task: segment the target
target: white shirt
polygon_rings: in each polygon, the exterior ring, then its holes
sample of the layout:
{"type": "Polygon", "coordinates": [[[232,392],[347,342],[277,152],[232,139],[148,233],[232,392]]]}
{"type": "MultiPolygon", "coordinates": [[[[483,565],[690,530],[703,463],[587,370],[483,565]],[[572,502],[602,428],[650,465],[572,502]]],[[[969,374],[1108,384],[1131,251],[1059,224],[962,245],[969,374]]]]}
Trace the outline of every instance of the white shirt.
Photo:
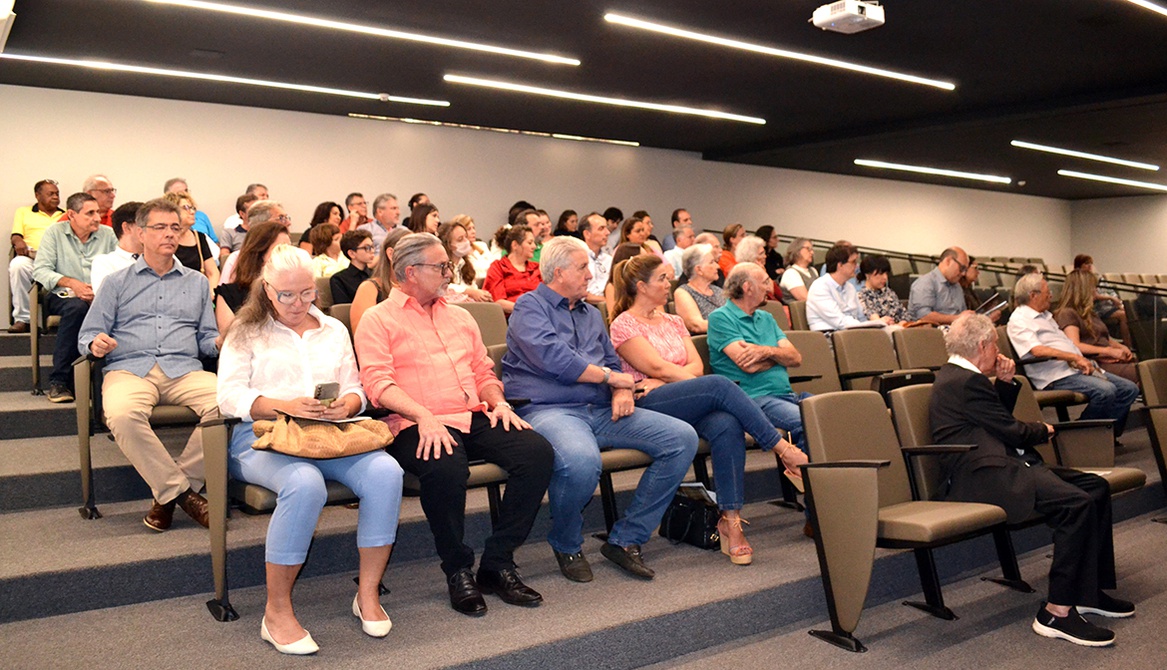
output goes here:
{"type": "Polygon", "coordinates": [[[588,252],[589,266],[592,276],[587,288],[589,294],[602,296],[606,287],[611,269],[612,260],[612,256],[601,249],[599,253],[593,253],[589,247],[588,252]]]}
{"type": "Polygon", "coordinates": [[[230,333],[220,353],[218,375],[218,402],[222,415],[252,421],[250,410],[256,399],[262,396],[279,401],[313,396],[316,384],[336,382],[340,385],[339,398],[351,393],[360,396],[363,410],[366,403],[348,331],[339,321],[325,315],[312,305],[308,311],[322,325],[299,336],[295,331],[271,319],[254,338],[242,342],[236,332],[230,333]]]}
{"type": "Polygon", "coordinates": [[[809,290],[810,285],[818,276],[817,272],[813,267],[803,268],[796,266],[790,266],[782,275],[779,285],[789,293],[793,288],[804,287],[809,290]],[[809,276],[809,281],[805,278],[809,276]]]}
{"type": "Polygon", "coordinates": [[[322,254],[312,258],[313,272],[314,277],[321,278],[331,277],[335,273],[348,267],[350,264],[347,258],[343,256],[333,259],[326,254],[322,254]]]}
{"type": "Polygon", "coordinates": [[[235,266],[238,260],[239,251],[234,251],[226,258],[222,265],[220,280],[220,286],[234,282],[234,272],[235,266]]]}
{"type": "MultiPolygon", "coordinates": [[[[682,261],[683,254],[686,250],[679,247],[674,247],[663,252],[663,257],[665,261],[670,263],[673,267],[676,277],[680,278],[683,274],[682,261]]],[[[669,238],[673,237],[670,234],[669,238]]]]}
{"type": "Polygon", "coordinates": [[[867,320],[858,302],[856,289],[849,281],[839,285],[831,275],[824,275],[813,281],[808,291],[806,306],[808,323],[811,330],[818,331],[835,331],[859,324],[867,320]]]}
{"type": "Polygon", "coordinates": [[[499,256],[492,251],[481,241],[477,241],[472,244],[474,251],[465,258],[474,266],[476,278],[485,278],[490,266],[499,256]]]}
{"type": "Polygon", "coordinates": [[[90,277],[90,283],[95,295],[105,278],[116,271],[134,264],[138,256],[127,251],[119,246],[113,252],[96,256],[92,262],[90,277]]]}
{"type": "MultiPolygon", "coordinates": [[[[1035,346],[1046,346],[1080,356],[1081,352],[1063,332],[1049,311],[1039,313],[1027,305],[1021,305],[1016,308],[1010,318],[1007,327],[1007,333],[1019,360],[1023,360],[1035,346]]],[[[1052,382],[1079,373],[1069,366],[1067,362],[1055,359],[1043,362],[1025,364],[1025,374],[1036,389],[1043,389],[1052,382]]]]}

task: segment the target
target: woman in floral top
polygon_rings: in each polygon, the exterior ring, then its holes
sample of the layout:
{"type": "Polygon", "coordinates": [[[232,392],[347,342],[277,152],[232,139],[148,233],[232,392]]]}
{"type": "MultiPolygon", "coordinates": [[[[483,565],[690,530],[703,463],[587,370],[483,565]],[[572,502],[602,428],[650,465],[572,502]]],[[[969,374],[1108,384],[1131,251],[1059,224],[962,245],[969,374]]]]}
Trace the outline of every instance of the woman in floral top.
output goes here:
{"type": "Polygon", "coordinates": [[[864,312],[870,318],[890,316],[899,324],[910,320],[906,309],[897,294],[887,287],[891,269],[888,259],[881,255],[864,256],[861,264],[858,279],[865,284],[858,294],[858,301],[864,312]]]}

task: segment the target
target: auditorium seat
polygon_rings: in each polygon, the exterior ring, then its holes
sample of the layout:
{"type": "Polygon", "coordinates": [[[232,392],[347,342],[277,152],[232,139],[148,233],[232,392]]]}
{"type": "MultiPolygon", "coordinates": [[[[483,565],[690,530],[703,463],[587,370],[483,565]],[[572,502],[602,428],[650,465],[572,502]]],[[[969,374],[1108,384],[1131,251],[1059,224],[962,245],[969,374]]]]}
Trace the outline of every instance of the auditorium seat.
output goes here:
{"type": "MultiPolygon", "coordinates": [[[[1162,486],[1167,493],[1167,444],[1167,359],[1153,359],[1139,362],[1136,367],[1146,404],[1143,410],[1146,416],[1146,422],[1152,450],[1159,472],[1162,486]]],[[[1167,524],[1167,516],[1155,520],[1167,524]]]]}
{"type": "Polygon", "coordinates": [[[801,354],[803,362],[800,366],[788,369],[789,374],[801,376],[797,382],[792,379],[793,391],[800,393],[804,392],[818,394],[842,390],[832,351],[825,336],[818,332],[806,330],[793,330],[786,333],[788,340],[801,354]]]}
{"type": "Polygon", "coordinates": [[[832,335],[836,365],[844,389],[872,389],[884,394],[892,388],[913,383],[929,383],[935,378],[930,370],[918,368],[901,369],[890,339],[882,329],[853,329],[836,331],[832,335]]]}
{"type": "Polygon", "coordinates": [[[806,302],[803,300],[793,300],[788,305],[790,312],[790,330],[809,331],[809,328],[806,309],[806,302]]]}
{"type": "Polygon", "coordinates": [[[453,304],[470,312],[479,327],[484,345],[489,346],[506,343],[506,336],[507,322],[504,310],[499,304],[492,302],[467,302],[453,304]]]}
{"type": "Polygon", "coordinates": [[[948,359],[943,333],[938,328],[926,327],[916,327],[893,332],[893,339],[899,363],[900,369],[922,368],[935,371],[945,364],[948,359]]]}
{"type": "Polygon", "coordinates": [[[318,292],[317,299],[315,303],[317,308],[327,314],[333,303],[331,289],[330,278],[322,277],[315,277],[315,285],[318,292]]]}
{"type": "Polygon", "coordinates": [[[783,332],[791,330],[791,325],[786,312],[785,306],[779,301],[769,300],[760,306],[761,309],[769,313],[773,316],[779,327],[783,332]]]}
{"type": "MultiPolygon", "coordinates": [[[[1051,389],[1047,390],[1035,390],[1034,393],[1040,407],[1054,407],[1058,417],[1059,421],[1069,421],[1068,407],[1076,405],[1085,405],[1089,400],[1084,394],[1072,391],[1051,389]]],[[[1018,374],[1024,375],[1024,363],[1018,358],[1007,333],[1007,326],[996,326],[999,352],[1015,361],[1018,374]]],[[[1025,361],[1031,363],[1046,359],[1033,358],[1025,361]]]]}
{"type": "Polygon", "coordinates": [[[60,316],[47,314],[42,301],[44,297],[43,290],[38,282],[32,281],[29,298],[30,352],[32,375],[32,395],[43,395],[43,390],[41,385],[40,346],[40,336],[42,332],[46,333],[51,329],[57,327],[60,321],[60,316]]]}

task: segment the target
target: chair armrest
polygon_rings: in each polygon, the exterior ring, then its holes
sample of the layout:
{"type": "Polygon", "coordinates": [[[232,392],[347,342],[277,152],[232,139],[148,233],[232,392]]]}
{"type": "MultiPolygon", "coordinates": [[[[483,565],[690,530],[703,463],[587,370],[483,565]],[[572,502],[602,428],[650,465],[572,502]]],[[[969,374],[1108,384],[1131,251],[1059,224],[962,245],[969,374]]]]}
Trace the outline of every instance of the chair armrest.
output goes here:
{"type": "Polygon", "coordinates": [[[842,380],[846,380],[864,377],[872,377],[893,372],[895,371],[890,369],[883,370],[872,370],[860,372],[840,373],[838,377],[842,380]]]}
{"type": "Polygon", "coordinates": [[[371,419],[382,419],[393,413],[389,410],[384,408],[374,407],[370,403],[363,412],[358,415],[359,416],[371,419]]]}
{"type": "Polygon", "coordinates": [[[1163,405],[1147,405],[1138,409],[1142,410],[1150,410],[1163,409],[1167,409],[1167,404],[1163,405]]]}
{"type": "Polygon", "coordinates": [[[1067,422],[1059,422],[1051,424],[1057,431],[1068,431],[1078,429],[1088,429],[1113,426],[1115,419],[1092,419],[1090,420],[1079,420],[1067,422]]]}
{"type": "Polygon", "coordinates": [[[847,460],[809,463],[805,463],[798,466],[803,470],[825,468],[882,468],[890,465],[890,460],[858,460],[847,460]]]}
{"type": "Polygon", "coordinates": [[[799,375],[789,375],[788,378],[790,383],[794,383],[817,380],[822,378],[823,374],[803,374],[799,375]]]}
{"type": "Polygon", "coordinates": [[[977,449],[978,445],[973,444],[951,445],[943,445],[936,444],[932,445],[923,445],[900,447],[903,455],[911,457],[929,455],[939,455],[959,453],[965,453],[977,449]]]}
{"type": "Polygon", "coordinates": [[[242,422],[242,419],[237,417],[220,417],[211,418],[205,419],[199,423],[199,428],[222,425],[231,427],[242,422]]]}

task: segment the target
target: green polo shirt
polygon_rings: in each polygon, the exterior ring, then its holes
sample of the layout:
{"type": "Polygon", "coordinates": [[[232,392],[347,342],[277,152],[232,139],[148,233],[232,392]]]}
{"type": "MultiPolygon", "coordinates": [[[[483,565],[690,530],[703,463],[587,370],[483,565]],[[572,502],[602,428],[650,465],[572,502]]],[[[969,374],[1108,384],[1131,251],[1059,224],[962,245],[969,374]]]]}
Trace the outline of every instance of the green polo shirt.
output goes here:
{"type": "Polygon", "coordinates": [[[723,306],[716,309],[709,315],[707,340],[710,354],[710,364],[714,372],[735,381],[752,398],[763,396],[783,396],[793,393],[787,370],[784,366],[776,365],[767,370],[755,373],[745,373],[722,351],[728,346],[737,341],[767,346],[775,346],[786,337],[771,314],[758,308],[752,316],[745,314],[733,301],[727,301],[723,306]]]}
{"type": "Polygon", "coordinates": [[[117,247],[117,239],[111,227],[101,226],[83,243],[74,233],[67,219],[58,222],[49,227],[44,234],[33,267],[33,278],[48,290],[54,290],[62,277],[68,277],[89,283],[91,267],[93,258],[99,255],[113,252],[117,247]]]}
{"type": "Polygon", "coordinates": [[[543,243],[539,243],[533,253],[531,260],[537,263],[540,262],[542,247],[543,249],[543,243]]]}

